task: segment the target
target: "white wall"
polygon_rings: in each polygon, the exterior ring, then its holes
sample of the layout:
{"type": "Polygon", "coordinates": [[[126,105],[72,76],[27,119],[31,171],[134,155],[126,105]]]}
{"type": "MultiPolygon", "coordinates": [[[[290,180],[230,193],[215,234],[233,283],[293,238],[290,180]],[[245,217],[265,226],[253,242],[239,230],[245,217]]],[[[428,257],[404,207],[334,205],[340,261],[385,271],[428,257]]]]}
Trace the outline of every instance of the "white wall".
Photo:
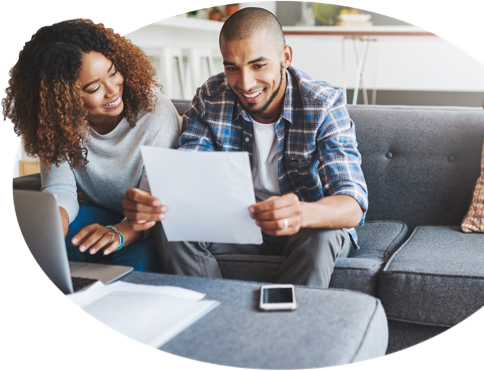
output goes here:
{"type": "MultiPolygon", "coordinates": [[[[379,40],[371,44],[365,70],[364,80],[366,87],[388,90],[469,92],[484,92],[484,65],[447,41],[437,37],[415,36],[382,36],[375,39],[379,40]]],[[[293,64],[314,78],[329,82],[337,86],[344,87],[345,83],[347,88],[354,88],[356,77],[356,62],[353,41],[348,38],[345,42],[345,60],[343,56],[343,36],[286,36],[286,41],[294,50],[293,64]]],[[[214,57],[216,72],[223,71],[218,44],[218,39],[221,23],[188,18],[175,17],[143,28],[127,35],[133,42],[146,50],[172,46],[188,49],[194,47],[210,49],[214,57]]]]}
{"type": "MultiPolygon", "coordinates": [[[[371,43],[365,69],[365,79],[368,88],[374,88],[376,78],[376,88],[383,90],[400,90],[484,92],[484,65],[475,59],[448,42],[438,37],[410,36],[398,37],[386,36],[377,38],[377,42],[371,43]]],[[[321,79],[338,86],[344,86],[343,63],[343,41],[341,37],[333,36],[286,36],[286,42],[293,47],[294,53],[293,64],[316,79],[321,79]]],[[[345,43],[347,79],[347,88],[353,88],[356,77],[356,65],[353,41],[348,39],[345,43]]]]}

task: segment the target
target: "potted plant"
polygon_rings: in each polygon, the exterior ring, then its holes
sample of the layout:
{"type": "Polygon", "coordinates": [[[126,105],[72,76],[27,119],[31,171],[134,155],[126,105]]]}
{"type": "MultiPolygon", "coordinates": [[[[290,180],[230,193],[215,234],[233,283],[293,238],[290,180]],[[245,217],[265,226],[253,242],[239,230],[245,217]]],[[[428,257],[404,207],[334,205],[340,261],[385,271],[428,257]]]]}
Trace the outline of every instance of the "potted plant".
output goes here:
{"type": "Polygon", "coordinates": [[[225,6],[225,10],[226,16],[227,17],[231,16],[232,14],[238,11],[240,7],[238,3],[232,3],[234,4],[229,4],[225,6]]]}
{"type": "Polygon", "coordinates": [[[220,21],[222,17],[222,13],[219,7],[215,6],[216,7],[212,7],[209,12],[209,19],[212,20],[216,21],[220,21]]]}

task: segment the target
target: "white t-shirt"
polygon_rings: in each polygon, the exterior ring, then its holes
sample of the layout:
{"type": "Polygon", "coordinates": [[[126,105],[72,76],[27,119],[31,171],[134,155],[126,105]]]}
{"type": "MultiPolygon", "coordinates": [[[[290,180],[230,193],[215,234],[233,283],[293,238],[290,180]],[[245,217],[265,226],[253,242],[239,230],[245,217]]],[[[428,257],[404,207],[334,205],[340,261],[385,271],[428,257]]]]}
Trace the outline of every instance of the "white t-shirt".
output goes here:
{"type": "Polygon", "coordinates": [[[281,196],[278,177],[278,143],[275,131],[275,126],[277,122],[271,123],[263,123],[259,122],[251,116],[253,122],[254,134],[253,161],[252,174],[256,199],[257,201],[261,201],[273,196],[281,196]]]}

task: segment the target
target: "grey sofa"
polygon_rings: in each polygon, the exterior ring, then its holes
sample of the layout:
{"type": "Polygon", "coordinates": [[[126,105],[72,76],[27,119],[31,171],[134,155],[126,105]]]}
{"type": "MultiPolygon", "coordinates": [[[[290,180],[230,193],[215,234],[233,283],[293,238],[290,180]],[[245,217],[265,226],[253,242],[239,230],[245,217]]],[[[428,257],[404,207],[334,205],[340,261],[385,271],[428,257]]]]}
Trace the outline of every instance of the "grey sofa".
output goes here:
{"type": "MultiPolygon", "coordinates": [[[[384,306],[389,323],[389,335],[388,354],[403,349],[435,336],[466,318],[484,305],[484,234],[463,234],[459,226],[468,208],[475,182],[479,176],[481,151],[484,139],[484,112],[479,108],[387,106],[348,106],[349,113],[355,123],[359,147],[363,160],[362,164],[369,191],[369,208],[365,225],[357,228],[361,250],[353,250],[347,258],[338,259],[329,287],[359,291],[379,298],[384,306]]],[[[276,256],[216,255],[224,278],[250,281],[273,282],[281,263],[281,258],[276,256]]],[[[40,189],[40,179],[38,175],[14,179],[14,188],[40,189]]],[[[189,102],[174,100],[175,105],[181,114],[189,108],[189,102]]]]}

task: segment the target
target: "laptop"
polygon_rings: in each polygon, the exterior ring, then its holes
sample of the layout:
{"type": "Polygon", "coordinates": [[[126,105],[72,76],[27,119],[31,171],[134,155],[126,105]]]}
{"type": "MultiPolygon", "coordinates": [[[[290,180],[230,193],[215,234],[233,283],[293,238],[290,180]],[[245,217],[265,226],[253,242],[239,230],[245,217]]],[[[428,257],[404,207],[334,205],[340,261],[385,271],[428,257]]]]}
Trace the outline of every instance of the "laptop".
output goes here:
{"type": "Polygon", "coordinates": [[[98,280],[107,284],[129,273],[134,268],[122,266],[91,263],[68,262],[60,214],[55,195],[37,191],[14,190],[14,203],[18,222],[25,241],[35,259],[44,272],[63,293],[68,294],[86,288],[98,280]],[[80,287],[75,288],[79,283],[80,287]]]}

